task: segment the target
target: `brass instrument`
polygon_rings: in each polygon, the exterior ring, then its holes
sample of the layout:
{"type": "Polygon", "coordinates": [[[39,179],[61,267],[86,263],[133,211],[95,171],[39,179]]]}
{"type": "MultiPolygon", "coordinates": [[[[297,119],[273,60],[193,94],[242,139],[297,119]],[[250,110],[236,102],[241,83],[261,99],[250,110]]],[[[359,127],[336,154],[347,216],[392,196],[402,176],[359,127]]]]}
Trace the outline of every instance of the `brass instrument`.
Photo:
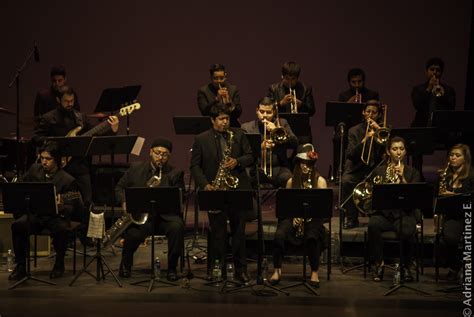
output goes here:
{"type": "Polygon", "coordinates": [[[440,83],[439,78],[435,76],[436,80],[436,86],[435,84],[432,90],[432,94],[436,97],[440,97],[444,96],[445,92],[444,87],[440,85],[440,83]]]}
{"type": "MultiPolygon", "coordinates": [[[[226,95],[227,96],[221,96],[221,102],[226,105],[232,103],[230,99],[230,96],[226,95]]],[[[224,86],[223,88],[219,82],[219,89],[225,90],[228,91],[227,89],[228,88],[224,86]]]]}
{"type": "Polygon", "coordinates": [[[227,128],[226,132],[228,136],[227,139],[227,145],[224,151],[223,157],[218,168],[216,176],[211,185],[216,189],[221,190],[226,190],[230,188],[236,189],[239,183],[239,179],[235,176],[231,175],[230,171],[225,168],[225,164],[230,157],[234,135],[234,132],[227,128]]]}
{"type": "Polygon", "coordinates": [[[297,103],[296,92],[294,88],[289,87],[289,94],[291,95],[290,108],[290,112],[293,113],[298,113],[297,103]]]}
{"type": "MultiPolygon", "coordinates": [[[[102,248],[108,247],[117,241],[125,230],[133,223],[139,225],[145,224],[148,218],[148,213],[143,213],[134,216],[137,217],[136,219],[131,213],[127,213],[119,218],[106,232],[104,237],[102,241],[102,248]]],[[[161,183],[162,173],[162,169],[160,165],[158,175],[153,175],[146,183],[146,187],[151,187],[153,188],[158,187],[161,183]]]]}
{"type": "Polygon", "coordinates": [[[358,103],[360,103],[358,104],[362,103],[362,94],[360,93],[359,92],[358,88],[354,89],[356,90],[355,93],[355,101],[353,102],[358,103]]]}
{"type": "MultiPolygon", "coordinates": [[[[304,219],[302,218],[294,217],[292,223],[295,230],[296,237],[300,238],[304,236],[304,219]]],[[[311,189],[313,188],[312,179],[312,168],[309,168],[307,176],[307,178],[303,183],[303,189],[311,189]]],[[[306,218],[306,223],[312,221],[312,218],[306,218]]]]}
{"type": "Polygon", "coordinates": [[[287,142],[289,137],[288,131],[281,126],[279,118],[279,114],[278,107],[274,106],[276,113],[276,128],[269,132],[270,136],[268,136],[267,128],[266,126],[267,120],[262,121],[264,128],[263,145],[261,149],[262,153],[261,154],[261,167],[265,175],[266,175],[270,178],[272,177],[273,157],[273,152],[271,148],[269,149],[266,148],[266,143],[269,139],[275,144],[282,144],[287,142]]]}
{"type": "Polygon", "coordinates": [[[364,138],[366,140],[364,141],[361,156],[361,160],[364,164],[369,165],[372,152],[374,138],[378,144],[385,144],[390,137],[390,129],[386,127],[387,105],[383,105],[384,118],[383,119],[383,126],[376,130],[369,140],[367,139],[367,135],[373,130],[370,128],[370,124],[373,120],[369,118],[366,119],[367,123],[367,126],[364,138]],[[369,142],[368,146],[365,145],[369,142]]]}

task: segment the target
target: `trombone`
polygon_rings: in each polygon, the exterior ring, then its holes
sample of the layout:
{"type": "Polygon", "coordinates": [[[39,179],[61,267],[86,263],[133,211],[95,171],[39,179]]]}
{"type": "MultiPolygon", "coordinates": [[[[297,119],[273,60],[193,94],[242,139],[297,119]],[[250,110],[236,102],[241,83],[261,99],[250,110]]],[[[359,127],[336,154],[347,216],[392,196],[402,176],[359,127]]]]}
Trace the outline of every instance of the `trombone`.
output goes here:
{"type": "Polygon", "coordinates": [[[290,108],[290,112],[293,113],[298,113],[297,104],[296,92],[294,88],[289,87],[289,94],[291,95],[290,108]]]}
{"type": "Polygon", "coordinates": [[[370,158],[372,154],[373,143],[375,139],[378,144],[385,144],[388,140],[390,136],[390,129],[386,127],[387,104],[382,105],[384,115],[383,122],[383,126],[373,132],[375,133],[371,136],[369,141],[366,136],[374,129],[371,129],[370,125],[373,120],[368,117],[366,118],[367,124],[366,132],[364,137],[365,141],[364,140],[361,156],[361,160],[365,165],[369,165],[370,161],[370,158]],[[367,146],[367,142],[370,144],[367,146]]]}
{"type": "Polygon", "coordinates": [[[270,132],[267,128],[267,124],[269,121],[265,119],[262,120],[263,126],[263,141],[261,149],[261,168],[263,172],[268,178],[272,178],[273,156],[273,152],[272,148],[266,148],[267,141],[271,141],[275,144],[282,144],[287,142],[289,137],[288,131],[282,127],[280,123],[279,116],[278,105],[273,105],[276,113],[275,120],[275,128],[270,132]]]}

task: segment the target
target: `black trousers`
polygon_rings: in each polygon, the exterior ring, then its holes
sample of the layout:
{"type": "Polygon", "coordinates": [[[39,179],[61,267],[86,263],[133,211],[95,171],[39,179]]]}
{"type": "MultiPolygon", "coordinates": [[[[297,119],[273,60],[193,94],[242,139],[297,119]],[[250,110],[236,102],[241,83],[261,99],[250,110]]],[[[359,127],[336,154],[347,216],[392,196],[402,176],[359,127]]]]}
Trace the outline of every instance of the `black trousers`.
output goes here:
{"type": "Polygon", "coordinates": [[[56,263],[61,266],[64,266],[64,259],[67,247],[67,230],[69,223],[64,219],[57,217],[48,217],[31,215],[30,222],[30,228],[28,228],[27,221],[27,215],[22,215],[13,222],[11,226],[13,246],[16,263],[20,265],[26,265],[26,259],[28,250],[28,242],[29,238],[28,234],[40,233],[45,228],[49,230],[53,239],[53,243],[56,253],[56,263]]]}
{"type": "Polygon", "coordinates": [[[380,263],[383,259],[383,246],[384,242],[382,238],[382,232],[394,231],[402,241],[404,254],[404,264],[405,266],[410,264],[413,258],[414,253],[414,237],[416,230],[416,219],[414,215],[402,215],[402,229],[400,233],[400,218],[394,219],[390,219],[383,215],[376,214],[370,217],[368,227],[368,238],[370,254],[373,259],[376,263],[380,263]]]}
{"type": "Polygon", "coordinates": [[[446,219],[443,224],[443,230],[442,235],[443,241],[445,245],[445,249],[443,253],[445,257],[447,266],[455,270],[460,269],[462,262],[462,252],[461,248],[462,244],[462,238],[464,227],[464,225],[462,221],[454,219],[446,219]]]}
{"type": "Polygon", "coordinates": [[[222,211],[218,213],[208,213],[209,218],[210,232],[209,238],[211,239],[209,244],[211,251],[208,257],[212,266],[216,259],[218,259],[222,267],[226,262],[226,253],[228,237],[227,232],[227,218],[230,224],[232,251],[233,260],[236,273],[242,273],[247,271],[245,238],[245,211],[235,210],[228,211],[222,211]]]}
{"type": "MultiPolygon", "coordinates": [[[[282,268],[282,261],[285,250],[285,242],[287,241],[293,244],[299,245],[304,243],[302,239],[296,238],[295,233],[295,229],[293,226],[293,221],[290,217],[285,219],[279,219],[273,242],[273,262],[274,268],[282,268]]],[[[321,230],[323,230],[322,225],[322,221],[319,219],[314,219],[311,221],[306,223],[305,229],[306,233],[306,249],[305,251],[308,257],[310,265],[312,271],[318,271],[319,267],[319,260],[322,248],[321,230]]]]}
{"type": "Polygon", "coordinates": [[[176,272],[177,263],[182,251],[184,240],[184,225],[182,221],[166,221],[160,218],[155,220],[155,233],[153,233],[153,227],[151,222],[149,221],[142,225],[132,224],[126,231],[124,235],[124,244],[122,254],[122,264],[131,267],[133,264],[133,256],[140,244],[144,242],[147,237],[153,234],[166,235],[168,242],[168,271],[176,272]]]}

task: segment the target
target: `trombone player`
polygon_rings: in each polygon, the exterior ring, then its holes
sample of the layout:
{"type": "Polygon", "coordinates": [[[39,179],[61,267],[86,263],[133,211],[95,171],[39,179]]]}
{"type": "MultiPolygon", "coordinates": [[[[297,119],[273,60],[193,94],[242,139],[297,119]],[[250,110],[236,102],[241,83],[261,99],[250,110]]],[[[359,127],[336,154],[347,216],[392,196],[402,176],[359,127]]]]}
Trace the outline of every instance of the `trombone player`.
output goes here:
{"type": "MultiPolygon", "coordinates": [[[[287,154],[287,149],[295,149],[299,141],[292,131],[286,119],[279,118],[277,105],[270,97],[264,97],[258,103],[256,111],[257,119],[249,122],[243,123],[241,128],[247,133],[257,133],[262,136],[260,164],[259,175],[259,179],[265,182],[269,182],[278,187],[285,187],[287,182],[292,176],[290,169],[290,165],[287,154]]],[[[256,183],[256,171],[252,168],[251,173],[253,185],[256,183]]]]}
{"type": "MultiPolygon", "coordinates": [[[[133,164],[117,183],[115,190],[116,197],[122,206],[126,211],[125,192],[125,188],[130,187],[144,187],[175,186],[180,188],[184,191],[184,172],[172,166],[168,163],[172,149],[172,143],[168,139],[162,138],[157,138],[152,142],[149,153],[150,160],[133,164]],[[149,181],[156,178],[155,186],[151,186],[149,181]]],[[[168,266],[167,279],[170,281],[177,281],[178,277],[176,269],[178,260],[183,246],[184,234],[184,224],[182,220],[178,215],[172,214],[164,214],[155,216],[155,226],[157,233],[166,235],[168,239],[168,266]]],[[[122,258],[119,271],[119,276],[123,278],[127,278],[131,277],[131,271],[133,263],[133,255],[143,241],[149,236],[156,233],[152,232],[153,226],[150,220],[141,225],[132,224],[124,234],[124,244],[122,254],[122,258]]]]}
{"type": "Polygon", "coordinates": [[[345,216],[344,229],[351,229],[359,226],[358,217],[358,211],[350,198],[355,187],[361,181],[381,162],[384,150],[384,145],[373,139],[378,134],[377,131],[385,131],[379,121],[381,117],[381,105],[379,101],[375,100],[368,100],[362,113],[364,121],[349,129],[348,136],[348,145],[346,153],[346,159],[342,181],[342,193],[343,201],[348,200],[343,209],[346,209],[345,216]]]}

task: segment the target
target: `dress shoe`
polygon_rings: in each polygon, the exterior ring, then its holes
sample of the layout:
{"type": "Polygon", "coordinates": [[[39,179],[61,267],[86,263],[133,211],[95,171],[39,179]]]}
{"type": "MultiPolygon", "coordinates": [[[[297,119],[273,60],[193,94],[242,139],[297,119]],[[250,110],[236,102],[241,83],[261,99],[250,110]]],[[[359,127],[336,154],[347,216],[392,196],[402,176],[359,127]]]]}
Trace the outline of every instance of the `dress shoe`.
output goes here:
{"type": "Polygon", "coordinates": [[[247,273],[245,272],[234,273],[234,280],[241,284],[246,285],[249,283],[250,279],[247,273]]]}
{"type": "Polygon", "coordinates": [[[359,226],[359,222],[356,220],[346,220],[344,224],[343,225],[343,229],[351,229],[355,228],[359,226]]]}
{"type": "Polygon", "coordinates": [[[311,281],[311,280],[307,283],[313,288],[318,289],[320,286],[320,281],[311,281]]]}
{"type": "Polygon", "coordinates": [[[123,278],[130,278],[131,276],[131,266],[126,265],[122,264],[121,263],[119,270],[119,276],[123,278]]]}
{"type": "Polygon", "coordinates": [[[8,280],[17,281],[15,280],[20,280],[25,277],[27,276],[26,268],[24,265],[18,264],[16,266],[10,275],[9,274],[8,280]]]}
{"type": "Polygon", "coordinates": [[[384,272],[384,265],[376,265],[372,278],[374,280],[372,281],[379,282],[383,280],[384,272]]]}
{"type": "Polygon", "coordinates": [[[411,269],[409,267],[405,267],[404,270],[404,281],[407,282],[413,282],[414,280],[411,269]]]}
{"type": "Polygon", "coordinates": [[[167,280],[173,282],[177,281],[179,280],[179,276],[177,275],[176,271],[170,270],[172,271],[168,271],[167,276],[167,280]]]}
{"type": "Polygon", "coordinates": [[[51,280],[52,279],[59,278],[63,276],[65,269],[64,270],[64,265],[56,264],[55,264],[52,271],[51,271],[49,276],[51,280]]]}

